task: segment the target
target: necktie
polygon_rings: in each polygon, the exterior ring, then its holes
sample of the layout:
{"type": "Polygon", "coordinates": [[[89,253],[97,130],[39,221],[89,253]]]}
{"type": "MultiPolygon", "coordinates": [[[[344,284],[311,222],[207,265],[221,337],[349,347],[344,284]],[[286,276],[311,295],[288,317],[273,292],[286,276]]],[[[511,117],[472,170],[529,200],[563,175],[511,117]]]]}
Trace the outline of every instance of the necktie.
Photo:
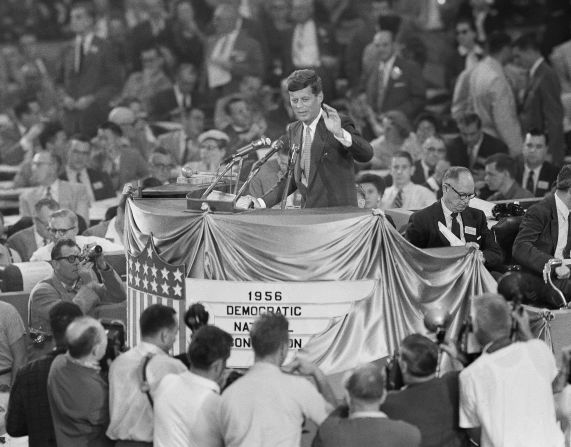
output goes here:
{"type": "Polygon", "coordinates": [[[81,69],[83,58],[83,39],[81,36],[76,42],[75,55],[74,64],[74,68],[76,73],[79,73],[81,69]]]}
{"type": "Polygon", "coordinates": [[[432,177],[434,175],[435,169],[433,167],[429,167],[428,172],[428,178],[432,177]]]}
{"type": "Polygon", "coordinates": [[[529,171],[528,178],[526,184],[526,189],[531,192],[535,194],[534,181],[534,171],[529,171]]]}
{"type": "Polygon", "coordinates": [[[81,174],[82,173],[78,172],[76,174],[76,179],[77,183],[82,183],[81,178],[81,174]]]}
{"type": "Polygon", "coordinates": [[[454,235],[459,239],[461,239],[460,231],[460,227],[459,223],[457,219],[458,213],[452,211],[451,215],[452,221],[451,230],[454,235]]]}
{"type": "Polygon", "coordinates": [[[568,227],[567,238],[567,242],[562,255],[564,259],[567,259],[571,257],[570,255],[571,247],[571,212],[568,217],[568,227]]]}
{"type": "Polygon", "coordinates": [[[47,186],[46,189],[44,196],[44,197],[49,199],[53,199],[53,197],[51,191],[51,186],[47,186]]]}
{"type": "Polygon", "coordinates": [[[381,111],[384,102],[385,90],[386,85],[385,84],[385,62],[381,61],[379,65],[378,72],[378,78],[377,101],[377,105],[378,111],[381,111]]]}
{"type": "Polygon", "coordinates": [[[403,204],[402,189],[399,189],[397,193],[393,202],[392,208],[402,208],[403,204]]]}
{"type": "Polygon", "coordinates": [[[301,157],[302,183],[307,186],[308,182],[310,169],[311,147],[312,140],[311,139],[311,132],[309,126],[304,126],[304,136],[301,157]]]}

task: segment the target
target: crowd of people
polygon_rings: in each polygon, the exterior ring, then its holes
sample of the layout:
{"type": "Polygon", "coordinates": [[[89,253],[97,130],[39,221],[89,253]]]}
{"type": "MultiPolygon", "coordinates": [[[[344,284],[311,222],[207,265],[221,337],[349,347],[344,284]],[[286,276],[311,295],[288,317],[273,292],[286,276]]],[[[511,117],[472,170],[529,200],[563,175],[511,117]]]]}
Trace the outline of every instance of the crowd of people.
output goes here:
{"type": "MultiPolygon", "coordinates": [[[[288,321],[276,316],[261,316],[251,331],[256,363],[231,386],[225,366],[233,343],[230,335],[212,325],[196,330],[183,363],[168,356],[178,329],[173,309],[153,305],[140,316],[141,343],[110,361],[105,330],[96,318],[125,301],[125,289],[108,256],[124,252],[125,207],[132,188],[154,187],[216,172],[244,147],[269,136],[279,150],[252,179],[247,193],[253,207],[278,206],[287,187],[291,193],[289,204],[311,207],[345,206],[416,211],[400,233],[419,249],[460,244],[476,251],[483,265],[499,279],[508,257],[520,266],[527,288],[523,302],[557,309],[566,305],[542,279],[543,266],[552,258],[570,258],[571,166],[565,164],[571,141],[571,5],[568,1],[448,0],[175,0],[11,1],[0,2],[0,179],[18,195],[20,221],[7,227],[1,218],[0,263],[50,261],[54,273],[34,286],[29,299],[28,330],[10,305],[0,312],[0,392],[12,388],[7,423],[11,436],[29,436],[30,445],[228,445],[299,445],[306,418],[318,425],[314,446],[366,445],[372,439],[383,439],[384,445],[463,446],[471,438],[485,446],[562,445],[568,416],[557,417],[550,384],[557,391],[558,411],[569,412],[560,392],[568,376],[569,354],[566,350],[559,375],[552,355],[541,342],[511,337],[512,317],[527,326],[497,295],[473,299],[474,332],[485,353],[461,372],[438,377],[439,346],[417,333],[402,340],[398,362],[406,388],[387,395],[383,370],[376,364],[356,368],[346,382],[347,405],[341,407],[320,369],[300,358],[282,368],[287,351],[288,321]],[[490,201],[538,200],[523,218],[511,252],[499,246],[483,212],[468,205],[475,196],[490,201]],[[104,220],[92,226],[95,202],[109,204],[104,220]],[[296,140],[302,144],[295,171],[286,176],[296,140]],[[311,376],[314,385],[296,376],[311,376]],[[32,349],[24,352],[28,334],[32,349]]],[[[570,298],[571,269],[561,264],[554,269],[555,283],[570,298]]],[[[243,181],[264,152],[248,151],[235,176],[243,181]]]]}

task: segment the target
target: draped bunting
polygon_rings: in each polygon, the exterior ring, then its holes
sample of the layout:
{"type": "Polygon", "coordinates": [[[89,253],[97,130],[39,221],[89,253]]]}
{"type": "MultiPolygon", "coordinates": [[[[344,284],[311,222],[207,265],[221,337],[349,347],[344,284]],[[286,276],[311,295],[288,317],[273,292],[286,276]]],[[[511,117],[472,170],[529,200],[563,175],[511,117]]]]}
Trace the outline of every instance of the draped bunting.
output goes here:
{"type": "Polygon", "coordinates": [[[187,265],[187,277],[239,281],[330,281],[374,279],[377,285],[371,295],[355,303],[347,316],[331,321],[326,330],[313,337],[304,347],[305,354],[328,373],[346,370],[360,363],[384,357],[391,352],[405,335],[415,332],[427,333],[423,321],[425,312],[437,310],[450,315],[448,334],[456,337],[468,309],[468,298],[472,295],[496,291],[496,283],[473,251],[467,252],[465,248],[450,248],[433,252],[420,250],[410,244],[391,226],[383,215],[375,215],[366,210],[351,209],[258,210],[235,214],[217,214],[185,211],[186,203],[180,199],[142,199],[128,202],[126,213],[126,236],[128,250],[136,255],[143,250],[151,234],[157,251],[165,262],[187,265]]]}

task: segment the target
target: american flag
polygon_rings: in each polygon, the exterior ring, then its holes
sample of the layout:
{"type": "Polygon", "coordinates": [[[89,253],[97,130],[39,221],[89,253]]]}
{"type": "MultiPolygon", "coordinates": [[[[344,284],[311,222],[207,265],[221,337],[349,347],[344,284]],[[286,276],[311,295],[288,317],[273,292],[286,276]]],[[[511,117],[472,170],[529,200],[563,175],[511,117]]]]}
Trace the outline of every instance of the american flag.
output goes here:
{"type": "Polygon", "coordinates": [[[185,353],[187,342],[187,329],[183,319],[186,311],[185,280],[185,265],[173,265],[163,261],[156,251],[151,236],[145,247],[137,257],[128,253],[127,270],[127,292],[128,296],[127,317],[128,324],[127,333],[127,342],[129,346],[135,346],[140,340],[139,318],[144,309],[153,304],[162,304],[176,309],[179,324],[179,330],[178,337],[173,346],[173,354],[185,353]]]}

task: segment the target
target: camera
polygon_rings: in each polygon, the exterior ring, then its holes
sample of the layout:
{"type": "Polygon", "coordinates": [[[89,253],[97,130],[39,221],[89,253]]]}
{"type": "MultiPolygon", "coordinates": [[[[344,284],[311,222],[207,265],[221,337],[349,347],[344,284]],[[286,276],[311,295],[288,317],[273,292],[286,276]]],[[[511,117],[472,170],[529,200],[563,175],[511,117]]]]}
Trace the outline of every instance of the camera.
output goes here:
{"type": "Polygon", "coordinates": [[[88,261],[91,262],[95,262],[97,258],[101,255],[103,251],[101,246],[99,245],[95,245],[89,248],[86,248],[83,254],[83,259],[88,261]]]}

